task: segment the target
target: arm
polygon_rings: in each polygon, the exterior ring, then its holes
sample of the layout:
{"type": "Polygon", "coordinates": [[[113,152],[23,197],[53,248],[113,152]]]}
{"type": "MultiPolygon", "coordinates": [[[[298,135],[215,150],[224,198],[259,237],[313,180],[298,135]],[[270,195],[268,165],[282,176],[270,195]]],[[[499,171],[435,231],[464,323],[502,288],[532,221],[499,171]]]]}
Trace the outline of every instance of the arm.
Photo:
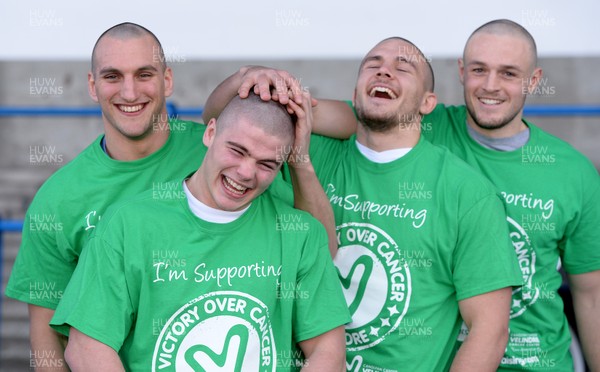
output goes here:
{"type": "Polygon", "coordinates": [[[317,104],[313,109],[314,118],[312,132],[318,134],[332,138],[343,139],[347,139],[355,133],[358,123],[357,119],[352,108],[344,101],[324,99],[319,99],[317,104]]]}
{"type": "Polygon", "coordinates": [[[469,334],[456,355],[450,371],[496,371],[503,356],[508,339],[508,326],[510,310],[511,288],[507,287],[501,289],[465,299],[459,302],[460,313],[469,330],[469,334]]]}
{"type": "Polygon", "coordinates": [[[573,275],[569,275],[569,281],[573,298],[575,313],[578,327],[578,331],[587,363],[592,371],[600,370],[600,274],[600,270],[583,274],[573,275]]]}
{"type": "Polygon", "coordinates": [[[288,158],[294,194],[294,207],[308,212],[323,224],[327,232],[328,237],[330,254],[333,258],[337,250],[337,243],[335,221],[332,208],[326,195],[317,177],[313,166],[309,156],[309,149],[311,128],[313,119],[310,94],[306,90],[303,94],[303,101],[301,106],[297,105],[294,101],[290,101],[288,105],[294,112],[297,117],[295,140],[288,158]]]}
{"type": "Polygon", "coordinates": [[[345,335],[344,326],[340,326],[313,338],[299,342],[299,345],[306,357],[302,371],[308,372],[313,371],[345,371],[345,335]]]}
{"type": "Polygon", "coordinates": [[[125,371],[121,361],[116,351],[110,347],[82,333],[75,328],[71,328],[68,345],[65,352],[66,359],[73,372],[82,371],[88,372],[115,371],[113,372],[125,371]]]}
{"type": "MultiPolygon", "coordinates": [[[[252,88],[264,100],[272,99],[286,105],[293,99],[297,104],[301,104],[303,90],[299,80],[286,71],[259,66],[245,66],[226,79],[216,87],[207,100],[203,112],[203,120],[206,124],[212,118],[217,118],[229,101],[238,94],[245,99],[252,88]]],[[[356,132],[357,120],[352,109],[345,101],[322,99],[318,101],[311,99],[314,117],[314,133],[340,139],[348,138],[356,132]]]]}
{"type": "Polygon", "coordinates": [[[28,305],[30,321],[30,337],[32,354],[30,363],[34,363],[36,372],[51,371],[69,371],[64,358],[64,352],[67,342],[67,338],[54,330],[49,326],[49,322],[54,314],[54,310],[30,304],[28,305]]]}

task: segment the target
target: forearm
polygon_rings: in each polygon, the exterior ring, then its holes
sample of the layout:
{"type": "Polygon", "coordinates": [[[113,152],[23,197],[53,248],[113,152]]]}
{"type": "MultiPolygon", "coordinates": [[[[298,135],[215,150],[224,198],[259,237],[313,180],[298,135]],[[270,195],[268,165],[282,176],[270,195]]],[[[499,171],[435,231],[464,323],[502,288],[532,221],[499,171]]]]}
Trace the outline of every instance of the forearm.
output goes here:
{"type": "Polygon", "coordinates": [[[496,371],[504,353],[508,338],[508,329],[500,330],[493,332],[479,332],[476,328],[472,328],[467,337],[458,351],[455,357],[450,370],[451,372],[466,371],[480,372],[489,371],[496,371]]]}
{"type": "Polygon", "coordinates": [[[345,101],[323,99],[319,99],[317,104],[313,109],[313,113],[314,119],[312,131],[317,134],[338,139],[346,139],[352,136],[356,131],[358,123],[353,110],[345,101]]]}
{"type": "Polygon", "coordinates": [[[344,326],[340,326],[331,330],[312,339],[306,340],[299,343],[300,347],[306,356],[302,370],[303,372],[338,371],[342,372],[346,370],[345,365],[345,336],[344,326]]]}
{"type": "Polygon", "coordinates": [[[222,82],[215,88],[206,101],[202,115],[204,123],[208,123],[211,118],[217,118],[223,110],[226,105],[238,94],[238,90],[242,82],[242,77],[247,68],[244,66],[237,71],[222,82]]]}
{"type": "Polygon", "coordinates": [[[66,359],[73,372],[102,372],[106,371],[117,372],[124,372],[125,370],[117,352],[109,346],[98,341],[80,332],[76,328],[71,328],[69,342],[65,352],[66,359]]]}
{"type": "Polygon", "coordinates": [[[586,361],[591,371],[600,371],[600,282],[597,281],[600,279],[599,271],[580,275],[570,276],[571,288],[573,298],[574,308],[578,329],[578,333],[584,353],[586,361]],[[574,281],[575,278],[587,278],[586,283],[580,280],[574,281]]]}
{"type": "Polygon", "coordinates": [[[70,371],[64,358],[64,352],[67,342],[67,338],[57,332],[48,325],[54,313],[54,310],[29,304],[30,328],[30,340],[31,346],[30,363],[34,368],[36,372],[53,371],[51,372],[70,371]]]}
{"type": "Polygon", "coordinates": [[[315,173],[312,163],[307,158],[303,167],[290,167],[292,182],[294,193],[294,207],[308,212],[314,217],[321,222],[327,231],[329,242],[329,250],[333,259],[337,251],[337,242],[334,217],[333,212],[326,195],[315,173]]]}

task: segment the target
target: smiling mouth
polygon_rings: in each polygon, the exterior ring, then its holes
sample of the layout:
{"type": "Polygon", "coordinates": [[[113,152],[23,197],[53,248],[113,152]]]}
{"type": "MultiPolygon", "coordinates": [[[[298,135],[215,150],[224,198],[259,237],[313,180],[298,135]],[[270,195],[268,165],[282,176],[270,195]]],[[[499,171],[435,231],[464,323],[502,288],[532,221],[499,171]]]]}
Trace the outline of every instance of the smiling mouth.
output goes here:
{"type": "Polygon", "coordinates": [[[486,105],[498,105],[502,103],[503,102],[502,100],[487,98],[479,98],[479,101],[486,105]]]}
{"type": "Polygon", "coordinates": [[[239,196],[243,196],[249,189],[249,188],[243,186],[234,181],[230,178],[226,176],[222,176],[223,181],[222,182],[224,186],[227,190],[235,195],[239,196]]]}
{"type": "Polygon", "coordinates": [[[145,104],[140,104],[136,105],[117,105],[120,111],[127,113],[135,113],[140,111],[144,108],[145,104]]]}
{"type": "Polygon", "coordinates": [[[393,91],[391,89],[384,87],[378,86],[374,86],[369,93],[370,98],[371,97],[387,99],[396,99],[397,97],[393,91]]]}

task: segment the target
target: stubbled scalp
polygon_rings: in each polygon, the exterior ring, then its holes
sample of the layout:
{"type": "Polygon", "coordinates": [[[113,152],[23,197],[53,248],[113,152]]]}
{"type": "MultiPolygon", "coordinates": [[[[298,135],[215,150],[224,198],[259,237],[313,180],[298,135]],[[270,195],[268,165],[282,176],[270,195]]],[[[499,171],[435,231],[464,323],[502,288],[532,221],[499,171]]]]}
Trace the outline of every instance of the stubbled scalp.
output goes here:
{"type": "MultiPolygon", "coordinates": [[[[521,25],[513,21],[506,19],[497,19],[484,24],[478,28],[472,33],[467,41],[467,47],[473,37],[477,34],[484,33],[493,35],[518,37],[525,41],[529,46],[533,63],[533,67],[537,66],[537,47],[533,36],[521,25]]],[[[463,54],[463,60],[465,57],[464,52],[463,54]]]]}
{"type": "MultiPolygon", "coordinates": [[[[426,91],[430,92],[434,92],[435,82],[434,72],[429,60],[419,48],[415,44],[408,40],[404,38],[396,36],[392,36],[394,37],[389,37],[380,41],[376,46],[380,44],[389,40],[398,40],[402,41],[411,45],[418,54],[419,58],[419,62],[424,62],[426,67],[425,71],[424,82],[426,91]]],[[[360,68],[361,69],[368,55],[361,61],[360,68]]]]}
{"type": "Polygon", "coordinates": [[[161,44],[157,37],[149,30],[137,24],[129,22],[125,22],[114,26],[105,31],[97,40],[94,46],[92,53],[91,65],[92,71],[95,75],[96,59],[96,51],[99,44],[104,38],[108,37],[120,40],[124,40],[145,37],[149,36],[154,40],[157,45],[158,58],[164,72],[167,67],[163,49],[161,44]]]}
{"type": "Polygon", "coordinates": [[[266,134],[293,141],[295,133],[295,126],[292,118],[284,106],[277,102],[271,100],[267,101],[263,101],[259,96],[251,92],[248,97],[243,99],[236,95],[224,109],[217,121],[216,129],[218,135],[225,128],[233,126],[240,118],[244,118],[262,129],[266,134]]]}

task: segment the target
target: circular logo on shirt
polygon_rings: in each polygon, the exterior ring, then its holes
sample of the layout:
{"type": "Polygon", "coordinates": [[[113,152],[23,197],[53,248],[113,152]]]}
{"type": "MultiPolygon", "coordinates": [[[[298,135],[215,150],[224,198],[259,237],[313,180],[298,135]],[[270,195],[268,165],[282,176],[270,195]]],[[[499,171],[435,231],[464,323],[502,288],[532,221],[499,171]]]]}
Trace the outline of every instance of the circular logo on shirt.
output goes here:
{"type": "Polygon", "coordinates": [[[347,223],[337,227],[339,243],[339,248],[334,261],[342,284],[344,295],[352,317],[352,322],[346,325],[346,346],[348,351],[359,351],[376,345],[397,328],[408,309],[411,291],[411,282],[410,271],[395,242],[387,233],[375,226],[367,223],[347,223]]]}
{"type": "Polygon", "coordinates": [[[539,296],[539,289],[532,284],[535,271],[536,255],[527,233],[516,221],[509,217],[506,218],[509,223],[509,235],[518,258],[518,262],[523,276],[524,285],[513,290],[510,318],[516,318],[522,314],[532,305],[536,302],[539,296]]]}
{"type": "Polygon", "coordinates": [[[233,291],[219,291],[209,293],[196,298],[186,304],[173,314],[163,328],[155,345],[152,364],[152,371],[194,371],[232,370],[275,371],[277,363],[275,342],[267,308],[261,301],[245,293],[233,291]]]}

